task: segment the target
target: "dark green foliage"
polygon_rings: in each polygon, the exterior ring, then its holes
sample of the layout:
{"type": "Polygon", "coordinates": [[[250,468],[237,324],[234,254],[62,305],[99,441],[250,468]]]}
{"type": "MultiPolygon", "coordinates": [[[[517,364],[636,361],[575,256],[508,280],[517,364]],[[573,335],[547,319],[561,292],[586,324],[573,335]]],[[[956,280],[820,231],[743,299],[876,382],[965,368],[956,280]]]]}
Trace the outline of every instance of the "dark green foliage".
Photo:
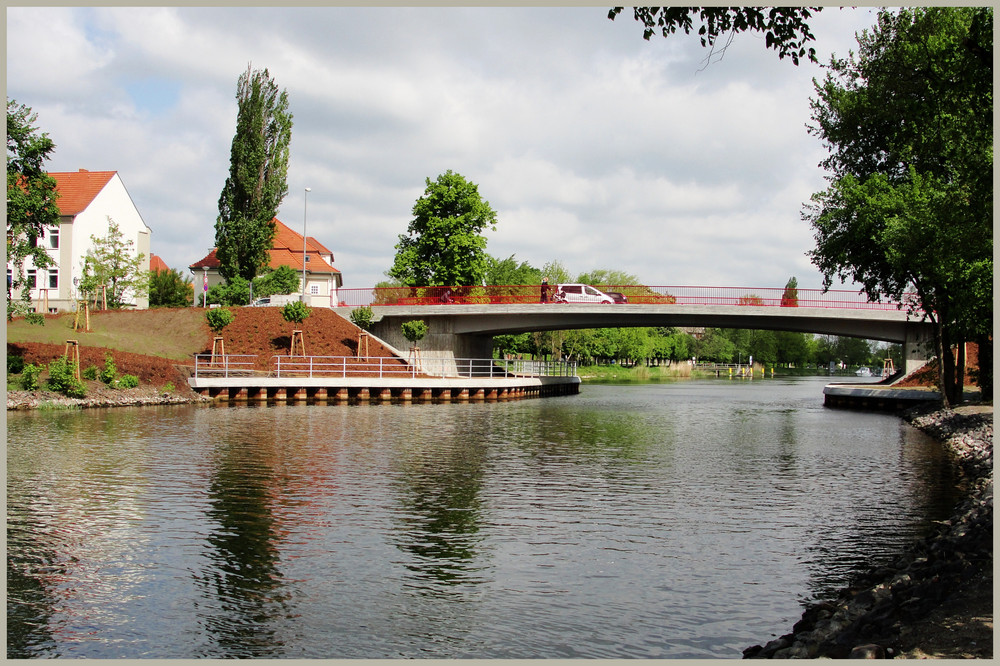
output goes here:
{"type": "Polygon", "coordinates": [[[149,303],[151,308],[160,307],[186,307],[192,304],[194,296],[193,284],[184,279],[180,271],[170,268],[151,272],[150,277],[149,303]]]}
{"type": "Polygon", "coordinates": [[[231,306],[241,306],[249,304],[250,296],[250,283],[239,275],[231,278],[226,282],[212,286],[207,293],[208,304],[217,304],[231,306]]]}
{"type": "Polygon", "coordinates": [[[115,380],[117,376],[117,368],[113,356],[109,353],[105,353],[105,360],[103,368],[98,373],[98,379],[106,385],[110,386],[115,380]]]}
{"type": "Polygon", "coordinates": [[[540,269],[533,267],[525,261],[518,264],[513,255],[505,259],[498,259],[486,254],[485,285],[537,285],[541,283],[542,274],[540,269]]]}
{"type": "Polygon", "coordinates": [[[412,343],[415,343],[422,339],[426,334],[428,330],[427,324],[422,320],[410,320],[412,321],[403,322],[401,325],[402,332],[405,338],[412,343]]]}
{"type": "Polygon", "coordinates": [[[857,281],[871,298],[900,298],[905,291],[917,294],[916,306],[934,322],[937,356],[944,359],[939,385],[946,405],[960,397],[961,373],[945,350],[968,339],[991,345],[992,323],[993,190],[992,11],[990,7],[931,7],[880,12],[877,28],[860,36],[857,56],[831,61],[826,79],[815,84],[818,98],[812,101],[814,127],[810,128],[832,151],[822,165],[829,171],[830,188],[814,195],[803,216],[815,229],[816,249],[810,253],[813,262],[823,273],[826,287],[835,279],[857,281]]]}
{"type": "Polygon", "coordinates": [[[137,376],[129,374],[125,374],[115,382],[115,388],[128,389],[139,387],[139,380],[137,376]]]}
{"type": "Polygon", "coordinates": [[[255,298],[261,298],[277,294],[291,294],[297,292],[301,286],[301,275],[289,266],[282,265],[257,278],[253,282],[253,291],[255,298]]]}
{"type": "Polygon", "coordinates": [[[11,354],[7,354],[7,372],[11,374],[21,374],[25,364],[22,356],[11,354]]]}
{"type": "MultiPolygon", "coordinates": [[[[815,39],[807,23],[812,13],[821,11],[822,7],[713,7],[634,7],[634,18],[644,25],[644,39],[648,40],[659,31],[665,38],[682,28],[685,34],[690,34],[696,18],[702,23],[698,31],[702,46],[714,47],[716,39],[721,36],[730,37],[735,33],[751,31],[764,34],[765,47],[778,51],[779,59],[789,56],[796,66],[802,56],[816,63],[815,50],[805,44],[815,39]]],[[[608,18],[613,20],[624,10],[621,6],[609,10],[608,18]]]]}
{"type": "Polygon", "coordinates": [[[216,336],[221,335],[223,329],[233,321],[234,317],[233,313],[229,310],[225,308],[211,308],[206,313],[206,320],[210,328],[216,336]]]}
{"type": "Polygon", "coordinates": [[[253,70],[249,67],[239,78],[237,92],[238,110],[236,131],[232,142],[230,171],[219,200],[219,214],[216,224],[216,243],[221,275],[228,281],[237,275],[249,282],[266,266],[275,231],[274,218],[287,192],[286,182],[292,121],[286,91],[280,91],[267,70],[253,70]]]}
{"type": "Polygon", "coordinates": [[[351,311],[350,318],[351,322],[364,330],[369,331],[373,321],[373,312],[370,306],[360,306],[351,311]]]}
{"type": "Polygon", "coordinates": [[[791,277],[786,284],[781,299],[781,307],[797,307],[798,304],[797,278],[791,277]]]}
{"type": "Polygon", "coordinates": [[[483,229],[496,229],[496,214],[487,202],[481,198],[476,185],[450,170],[432,182],[428,177],[424,195],[415,203],[407,234],[399,236],[394,264],[386,274],[408,286],[482,286],[487,269],[486,238],[482,234],[483,229]]]}
{"type": "Polygon", "coordinates": [[[300,301],[294,301],[282,307],[282,316],[286,322],[292,323],[298,325],[302,323],[311,313],[311,309],[300,301]]]}
{"type": "Polygon", "coordinates": [[[76,364],[68,360],[65,355],[50,362],[48,366],[49,376],[46,387],[51,390],[75,398],[83,398],[86,394],[86,389],[82,381],[76,378],[76,364]]]}
{"type": "Polygon", "coordinates": [[[19,383],[21,389],[27,391],[34,391],[40,389],[40,383],[39,378],[44,366],[32,364],[25,364],[21,371],[19,383]]]}
{"type": "Polygon", "coordinates": [[[99,371],[96,366],[91,365],[84,369],[81,373],[82,378],[86,380],[95,381],[98,379],[99,371]]]}
{"type": "MultiPolygon", "coordinates": [[[[60,215],[57,203],[56,182],[45,170],[45,164],[56,146],[46,133],[40,133],[34,124],[38,118],[30,108],[8,98],[7,105],[7,183],[6,204],[7,226],[7,260],[12,269],[12,284],[8,287],[7,310],[8,321],[17,315],[24,315],[32,310],[30,287],[23,267],[28,258],[37,269],[44,269],[55,264],[48,253],[37,240],[43,238],[48,228],[59,226],[60,215]]],[[[41,323],[43,319],[32,317],[30,323],[41,323]]]]}

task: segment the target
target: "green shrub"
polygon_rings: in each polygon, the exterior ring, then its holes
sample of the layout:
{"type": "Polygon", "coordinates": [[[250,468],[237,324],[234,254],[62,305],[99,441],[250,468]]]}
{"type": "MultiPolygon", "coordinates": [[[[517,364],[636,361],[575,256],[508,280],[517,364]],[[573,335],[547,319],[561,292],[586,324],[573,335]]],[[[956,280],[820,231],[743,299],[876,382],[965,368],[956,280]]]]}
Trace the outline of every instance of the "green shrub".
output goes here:
{"type": "Polygon", "coordinates": [[[74,398],[83,398],[87,391],[82,381],[76,378],[76,364],[68,360],[66,356],[61,356],[48,364],[49,376],[47,387],[52,390],[74,398]]]}
{"type": "Polygon", "coordinates": [[[7,372],[16,375],[21,373],[25,365],[23,357],[15,355],[9,354],[7,356],[7,372]]]}
{"type": "Polygon", "coordinates": [[[105,384],[109,386],[114,382],[117,376],[117,370],[116,365],[112,356],[110,353],[106,353],[104,367],[99,373],[98,378],[105,384]]]}
{"type": "Polygon", "coordinates": [[[175,391],[175,387],[173,383],[172,382],[168,382],[162,387],[162,391],[165,393],[171,393],[175,391]]]}
{"type": "Polygon", "coordinates": [[[122,389],[129,389],[138,387],[139,383],[139,380],[137,376],[129,374],[125,374],[115,382],[115,387],[122,389]]]}
{"type": "Polygon", "coordinates": [[[98,374],[99,372],[96,366],[91,365],[82,371],[82,375],[83,379],[89,380],[93,381],[98,379],[98,374]]]}
{"type": "Polygon", "coordinates": [[[208,324],[211,329],[217,336],[221,334],[222,330],[232,322],[234,318],[233,312],[225,308],[214,308],[207,311],[205,315],[208,324]]]}
{"type": "Polygon", "coordinates": [[[369,331],[373,321],[373,312],[371,306],[361,306],[351,311],[350,316],[351,322],[363,330],[369,331]]]}
{"type": "Polygon", "coordinates": [[[13,354],[7,354],[7,372],[13,375],[19,375],[24,368],[24,356],[17,356],[13,354]]]}
{"type": "Polygon", "coordinates": [[[300,301],[294,301],[285,305],[282,309],[282,315],[286,322],[297,324],[301,324],[311,313],[311,309],[300,301]]]}
{"type": "Polygon", "coordinates": [[[422,320],[411,320],[401,324],[401,327],[404,337],[412,343],[415,343],[424,337],[428,330],[427,324],[422,320]]]}
{"type": "Polygon", "coordinates": [[[28,364],[23,366],[20,378],[20,389],[27,391],[34,391],[40,388],[39,376],[43,368],[41,365],[28,364]]]}

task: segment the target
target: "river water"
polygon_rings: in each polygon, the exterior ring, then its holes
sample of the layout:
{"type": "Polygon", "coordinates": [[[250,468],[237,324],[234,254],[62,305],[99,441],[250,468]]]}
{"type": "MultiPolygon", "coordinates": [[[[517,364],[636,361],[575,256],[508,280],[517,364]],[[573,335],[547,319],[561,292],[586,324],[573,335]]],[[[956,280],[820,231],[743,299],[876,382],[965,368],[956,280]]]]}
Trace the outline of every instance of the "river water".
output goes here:
{"type": "Polygon", "coordinates": [[[822,404],[823,378],[688,381],[673,383],[583,386],[580,395],[499,403],[342,406],[159,407],[7,414],[8,657],[175,658],[215,657],[314,658],[739,658],[743,649],[789,631],[807,602],[830,593],[860,567],[882,561],[948,511],[955,497],[937,445],[893,416],[826,409],[822,404]]]}

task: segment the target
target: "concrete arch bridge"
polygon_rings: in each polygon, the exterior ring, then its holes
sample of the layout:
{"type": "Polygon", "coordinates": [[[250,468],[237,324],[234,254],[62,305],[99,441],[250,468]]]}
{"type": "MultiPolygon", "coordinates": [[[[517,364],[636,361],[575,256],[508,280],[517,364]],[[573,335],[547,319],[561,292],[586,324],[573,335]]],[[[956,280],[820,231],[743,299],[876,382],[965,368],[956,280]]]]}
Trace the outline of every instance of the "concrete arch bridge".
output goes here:
{"type": "Polygon", "coordinates": [[[870,302],[858,292],[799,289],[792,299],[783,288],[604,286],[603,291],[623,294],[628,301],[611,304],[585,303],[555,303],[542,300],[539,285],[522,286],[340,289],[341,305],[350,309],[368,304],[374,313],[373,333],[405,357],[410,344],[402,335],[401,323],[419,318],[428,324],[428,334],[419,342],[422,358],[489,358],[492,354],[492,339],[495,335],[537,331],[619,327],[708,327],[777,330],[864,338],[903,344],[906,373],[921,367],[933,353],[933,326],[899,302],[870,302]]]}

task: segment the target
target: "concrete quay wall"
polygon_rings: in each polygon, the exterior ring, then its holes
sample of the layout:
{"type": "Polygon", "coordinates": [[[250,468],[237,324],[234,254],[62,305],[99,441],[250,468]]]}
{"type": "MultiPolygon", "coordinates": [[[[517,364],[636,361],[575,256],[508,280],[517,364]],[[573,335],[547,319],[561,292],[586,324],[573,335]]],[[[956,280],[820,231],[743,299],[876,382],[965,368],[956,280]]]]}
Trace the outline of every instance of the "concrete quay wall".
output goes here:
{"type": "Polygon", "coordinates": [[[501,401],[578,394],[581,381],[579,377],[453,378],[307,378],[242,377],[219,378],[189,378],[192,389],[201,396],[220,402],[238,403],[299,402],[318,404],[336,404],[376,402],[458,402],[501,401]]]}

